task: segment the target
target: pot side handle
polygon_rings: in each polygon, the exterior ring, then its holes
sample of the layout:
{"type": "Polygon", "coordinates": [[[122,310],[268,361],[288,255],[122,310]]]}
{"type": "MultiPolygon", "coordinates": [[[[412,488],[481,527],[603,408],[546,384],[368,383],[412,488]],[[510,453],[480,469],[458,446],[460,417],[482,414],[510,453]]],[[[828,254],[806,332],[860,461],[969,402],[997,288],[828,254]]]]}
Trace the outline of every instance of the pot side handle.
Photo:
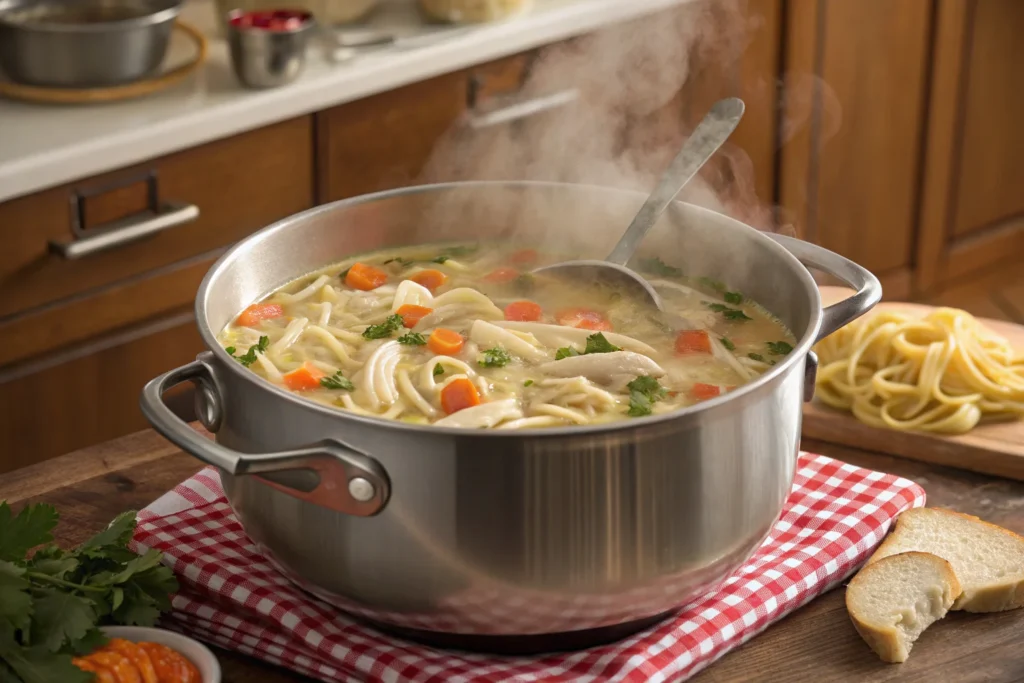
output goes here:
{"type": "Polygon", "coordinates": [[[175,445],[206,463],[235,476],[279,473],[274,479],[260,477],[262,482],[287,494],[316,505],[354,516],[374,516],[384,509],[390,495],[390,482],[382,466],[372,458],[334,441],[325,441],[306,448],[259,454],[248,454],[235,451],[203,436],[172,412],[161,397],[169,388],[186,381],[192,381],[203,395],[207,404],[220,405],[211,368],[201,359],[158,376],[144,386],[140,399],[140,406],[145,417],[159,433],[175,445]]]}
{"type": "Polygon", "coordinates": [[[819,341],[866,313],[881,300],[882,288],[878,279],[867,269],[840,255],[814,244],[788,236],[765,233],[792,254],[802,263],[816,268],[837,278],[857,291],[853,296],[824,308],[822,323],[815,341],[819,341]]]}

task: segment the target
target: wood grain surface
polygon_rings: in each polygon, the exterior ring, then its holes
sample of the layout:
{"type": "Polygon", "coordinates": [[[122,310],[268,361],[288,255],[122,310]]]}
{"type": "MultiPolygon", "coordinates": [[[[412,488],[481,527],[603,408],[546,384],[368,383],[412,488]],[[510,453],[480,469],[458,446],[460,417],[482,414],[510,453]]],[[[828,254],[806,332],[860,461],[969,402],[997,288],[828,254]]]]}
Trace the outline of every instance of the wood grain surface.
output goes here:
{"type": "MultiPolygon", "coordinates": [[[[795,682],[857,681],[867,683],[889,681],[933,683],[951,681],[959,683],[1024,681],[1024,659],[1021,655],[1020,635],[1024,626],[1024,610],[988,615],[954,613],[928,630],[917,643],[908,662],[898,665],[882,664],[855,633],[845,611],[841,587],[804,606],[693,678],[697,683],[750,681],[795,682]]],[[[171,446],[152,431],[145,431],[4,475],[0,480],[0,500],[9,499],[17,509],[30,502],[50,502],[62,513],[56,539],[63,545],[78,544],[123,510],[141,508],[199,469],[202,464],[171,446]]],[[[803,448],[861,466],[908,477],[926,488],[930,505],[953,508],[1024,533],[1024,483],[977,474],[811,440],[803,448]]],[[[224,683],[280,683],[310,680],[298,675],[215,647],[224,670],[224,683]]]]}
{"type": "MultiPolygon", "coordinates": [[[[853,447],[858,447],[908,458],[1024,481],[1024,421],[1020,420],[979,426],[967,434],[947,436],[912,432],[901,432],[873,427],[860,422],[849,413],[834,410],[816,401],[804,406],[803,435],[807,437],[853,447]]],[[[1024,353],[1024,326],[1008,322],[984,319],[983,324],[998,334],[1005,336],[1019,352],[1024,353]]],[[[922,315],[934,309],[927,305],[897,302],[884,302],[878,305],[877,310],[897,310],[922,315]]],[[[823,300],[831,301],[841,298],[842,288],[822,287],[823,300]]]]}

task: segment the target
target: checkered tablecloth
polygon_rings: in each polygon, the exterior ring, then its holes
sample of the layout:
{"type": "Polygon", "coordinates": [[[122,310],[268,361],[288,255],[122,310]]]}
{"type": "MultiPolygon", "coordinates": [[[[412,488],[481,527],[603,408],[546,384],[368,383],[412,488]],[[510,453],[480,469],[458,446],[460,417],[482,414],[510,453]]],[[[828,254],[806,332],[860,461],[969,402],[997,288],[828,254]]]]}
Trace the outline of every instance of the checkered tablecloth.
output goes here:
{"type": "Polygon", "coordinates": [[[676,681],[689,677],[795,609],[846,579],[870,554],[902,511],[925,504],[925,491],[911,481],[810,454],[801,454],[794,486],[780,518],[757,553],[717,589],[693,602],[672,618],[620,642],[583,651],[535,657],[501,657],[440,650],[393,638],[352,620],[333,607],[310,596],[281,575],[246,536],[226,501],[216,470],[206,468],[140,512],[133,549],[158,548],[183,585],[164,624],[210,643],[292,669],[323,681],[372,681],[424,683],[489,683],[501,681],[676,681]]]}

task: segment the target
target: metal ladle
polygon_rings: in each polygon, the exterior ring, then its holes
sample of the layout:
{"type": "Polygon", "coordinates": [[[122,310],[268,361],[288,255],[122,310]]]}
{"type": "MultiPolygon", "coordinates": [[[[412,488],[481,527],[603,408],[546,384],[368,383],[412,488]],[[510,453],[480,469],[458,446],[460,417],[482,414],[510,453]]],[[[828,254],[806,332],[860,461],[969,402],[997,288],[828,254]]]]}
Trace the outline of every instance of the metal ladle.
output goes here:
{"type": "MultiPolygon", "coordinates": [[[[743,116],[745,105],[739,98],[726,98],[715,103],[687,140],[633,220],[620,240],[605,260],[582,260],[568,261],[537,268],[532,272],[592,282],[598,279],[623,287],[638,297],[650,299],[658,309],[664,311],[662,299],[650,283],[626,265],[641,242],[675,197],[731,135],[743,116]]],[[[678,322],[680,327],[694,327],[681,318],[678,322]]]]}

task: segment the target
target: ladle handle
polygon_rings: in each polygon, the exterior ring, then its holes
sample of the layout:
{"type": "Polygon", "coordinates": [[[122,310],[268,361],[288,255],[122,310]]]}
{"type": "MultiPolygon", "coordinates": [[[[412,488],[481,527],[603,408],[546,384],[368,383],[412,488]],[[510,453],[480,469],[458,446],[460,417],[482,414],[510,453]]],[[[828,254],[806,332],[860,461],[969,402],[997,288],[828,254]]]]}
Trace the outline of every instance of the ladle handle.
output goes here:
{"type": "Polygon", "coordinates": [[[648,198],[616,246],[605,260],[620,265],[626,265],[650,229],[683,187],[724,143],[735,129],[743,116],[745,105],[740,98],[727,98],[717,102],[692,133],[681,150],[663,174],[656,188],[648,198]]]}

